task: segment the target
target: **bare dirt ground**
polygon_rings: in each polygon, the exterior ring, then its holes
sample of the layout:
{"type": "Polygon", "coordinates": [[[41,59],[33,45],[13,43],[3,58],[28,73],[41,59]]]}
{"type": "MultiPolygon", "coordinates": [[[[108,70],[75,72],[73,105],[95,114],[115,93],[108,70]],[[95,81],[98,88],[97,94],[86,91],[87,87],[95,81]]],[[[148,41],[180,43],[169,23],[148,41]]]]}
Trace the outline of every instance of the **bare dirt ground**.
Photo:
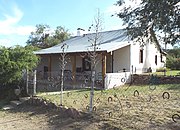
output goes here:
{"type": "Polygon", "coordinates": [[[88,130],[97,129],[102,129],[94,122],[96,122],[93,118],[86,114],[81,117],[77,119],[73,119],[68,117],[62,116],[60,112],[55,110],[45,109],[42,107],[32,106],[28,106],[22,105],[24,106],[20,106],[12,110],[6,111],[0,111],[0,130],[84,130],[84,129],[88,130]]]}
{"type": "MultiPolygon", "coordinates": [[[[114,125],[111,121],[105,120],[100,119],[97,115],[95,116],[91,116],[87,114],[82,115],[80,118],[73,119],[65,116],[62,116],[61,112],[60,112],[56,110],[46,109],[42,107],[26,105],[23,105],[18,107],[13,110],[5,111],[0,111],[0,130],[123,130],[121,127],[117,127],[114,122],[114,125]]],[[[179,130],[179,127],[180,128],[178,124],[171,124],[164,126],[156,126],[152,124],[146,129],[149,130],[179,130]]],[[[137,130],[135,127],[133,128],[128,128],[125,130],[137,130]]],[[[121,122],[115,122],[119,124],[121,124],[121,122]]]]}
{"type": "Polygon", "coordinates": [[[37,108],[29,107],[24,107],[22,108],[16,108],[15,110],[3,111],[0,112],[0,130],[43,130],[47,129],[47,130],[52,128],[52,126],[50,126],[48,120],[48,115],[43,111],[45,110],[40,110],[40,108],[36,107],[37,108]]]}

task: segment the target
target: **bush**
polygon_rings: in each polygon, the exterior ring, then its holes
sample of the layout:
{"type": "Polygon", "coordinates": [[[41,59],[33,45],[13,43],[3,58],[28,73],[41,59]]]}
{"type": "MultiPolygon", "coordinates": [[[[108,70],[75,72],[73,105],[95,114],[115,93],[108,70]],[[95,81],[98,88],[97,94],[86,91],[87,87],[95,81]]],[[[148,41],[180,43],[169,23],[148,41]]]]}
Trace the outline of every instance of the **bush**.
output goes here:
{"type": "Polygon", "coordinates": [[[23,70],[27,69],[31,70],[36,67],[39,59],[33,52],[32,48],[28,47],[24,47],[18,46],[8,48],[2,47],[0,45],[0,79],[0,83],[5,85],[8,84],[16,82],[22,78],[23,70]]]}
{"type": "Polygon", "coordinates": [[[155,72],[166,72],[171,70],[168,68],[159,68],[155,70],[157,71],[155,72]]]}
{"type": "Polygon", "coordinates": [[[16,96],[14,90],[18,88],[20,88],[21,92],[19,96],[27,96],[25,87],[26,87],[25,83],[22,79],[21,81],[19,81],[11,83],[5,85],[1,85],[0,88],[0,100],[14,100],[18,98],[17,94],[16,96]]]}
{"type": "Polygon", "coordinates": [[[171,69],[174,70],[180,70],[180,58],[177,58],[172,56],[168,56],[167,59],[166,66],[171,69]]]}

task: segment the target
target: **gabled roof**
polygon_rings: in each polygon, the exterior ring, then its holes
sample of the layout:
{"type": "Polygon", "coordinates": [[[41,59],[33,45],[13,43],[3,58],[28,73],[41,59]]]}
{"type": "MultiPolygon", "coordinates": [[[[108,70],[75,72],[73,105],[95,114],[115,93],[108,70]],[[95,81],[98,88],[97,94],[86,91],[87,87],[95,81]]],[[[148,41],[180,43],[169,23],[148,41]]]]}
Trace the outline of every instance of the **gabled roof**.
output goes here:
{"type": "MultiPolygon", "coordinates": [[[[65,42],[68,46],[68,47],[66,51],[66,53],[86,52],[91,50],[92,49],[92,45],[91,44],[90,39],[94,39],[96,34],[94,33],[88,33],[90,34],[85,34],[82,36],[76,36],[69,39],[55,46],[48,48],[36,51],[35,50],[35,54],[53,54],[62,53],[61,45],[62,46],[65,42]]],[[[96,46],[98,47],[97,51],[104,51],[108,52],[113,51],[126,46],[129,45],[130,45],[130,38],[129,38],[125,29],[119,29],[121,30],[116,30],[101,32],[98,33],[98,39],[97,44],[100,44],[96,46]]]]}

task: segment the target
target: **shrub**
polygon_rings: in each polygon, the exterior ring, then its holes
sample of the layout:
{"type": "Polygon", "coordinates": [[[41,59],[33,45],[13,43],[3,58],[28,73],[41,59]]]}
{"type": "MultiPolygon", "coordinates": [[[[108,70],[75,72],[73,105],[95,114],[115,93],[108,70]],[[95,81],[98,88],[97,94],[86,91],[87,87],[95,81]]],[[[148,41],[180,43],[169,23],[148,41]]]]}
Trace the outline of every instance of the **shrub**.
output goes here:
{"type": "Polygon", "coordinates": [[[159,68],[155,70],[157,71],[155,72],[166,72],[170,70],[169,68],[159,68]]]}
{"type": "Polygon", "coordinates": [[[167,59],[166,66],[171,69],[174,70],[180,70],[180,58],[177,58],[172,56],[168,56],[167,59]]]}

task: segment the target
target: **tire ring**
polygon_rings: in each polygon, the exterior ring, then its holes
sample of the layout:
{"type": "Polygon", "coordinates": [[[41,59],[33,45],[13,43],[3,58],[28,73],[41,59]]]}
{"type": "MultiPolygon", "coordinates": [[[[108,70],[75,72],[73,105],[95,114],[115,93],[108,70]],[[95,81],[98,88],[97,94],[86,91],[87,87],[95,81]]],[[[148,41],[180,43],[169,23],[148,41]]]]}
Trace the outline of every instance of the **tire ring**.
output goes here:
{"type": "Polygon", "coordinates": [[[170,98],[170,94],[168,92],[164,92],[162,96],[164,100],[165,99],[169,99],[170,98]],[[168,97],[165,96],[166,94],[167,96],[168,97]]]}
{"type": "Polygon", "coordinates": [[[100,103],[100,99],[99,97],[96,101],[96,103],[100,103]]]}
{"type": "Polygon", "coordinates": [[[88,98],[88,95],[86,94],[83,96],[86,98],[88,98]]]}
{"type": "Polygon", "coordinates": [[[115,92],[114,97],[117,98],[117,94],[115,92]]]}
{"type": "Polygon", "coordinates": [[[89,108],[88,104],[86,107],[86,110],[90,109],[89,108]]]}
{"type": "Polygon", "coordinates": [[[93,111],[96,111],[97,109],[95,105],[93,108],[93,111]]]}
{"type": "Polygon", "coordinates": [[[156,86],[154,85],[149,85],[149,89],[151,90],[155,90],[156,88],[156,86]],[[153,86],[154,86],[154,87],[153,88],[153,86]]]}
{"type": "Polygon", "coordinates": [[[149,94],[147,101],[150,102],[152,101],[152,98],[149,94]]]}
{"type": "Polygon", "coordinates": [[[74,99],[73,104],[76,104],[76,101],[74,99]]]}
{"type": "Polygon", "coordinates": [[[176,114],[174,114],[173,116],[172,114],[172,119],[176,124],[177,122],[177,120],[176,122],[175,117],[179,119],[180,119],[180,115],[176,114]]]}
{"type": "Polygon", "coordinates": [[[127,108],[131,108],[131,106],[130,102],[126,102],[126,104],[127,108]]]}
{"type": "Polygon", "coordinates": [[[137,94],[137,98],[139,96],[139,92],[140,91],[136,90],[134,92],[134,97],[136,97],[136,92],[137,94]]]}
{"type": "Polygon", "coordinates": [[[121,78],[121,82],[124,83],[126,82],[126,79],[125,78],[121,78]]]}
{"type": "Polygon", "coordinates": [[[108,115],[110,117],[112,117],[112,112],[109,112],[108,115]]]}
{"type": "Polygon", "coordinates": [[[108,102],[112,101],[114,99],[112,97],[108,97],[108,102]]]}
{"type": "Polygon", "coordinates": [[[73,94],[71,92],[67,92],[67,97],[68,97],[73,94]]]}

